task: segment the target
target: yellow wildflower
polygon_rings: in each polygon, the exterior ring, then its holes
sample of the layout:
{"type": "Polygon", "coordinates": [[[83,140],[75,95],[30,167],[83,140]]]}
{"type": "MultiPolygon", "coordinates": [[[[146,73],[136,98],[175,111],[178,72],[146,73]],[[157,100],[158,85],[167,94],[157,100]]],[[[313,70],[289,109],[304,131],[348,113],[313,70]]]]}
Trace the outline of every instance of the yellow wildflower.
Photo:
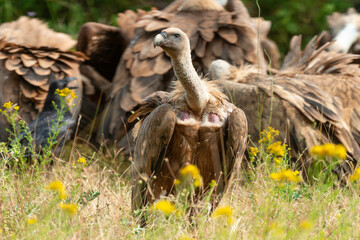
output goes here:
{"type": "Polygon", "coordinates": [[[335,144],[334,155],[335,156],[341,159],[346,159],[346,153],[347,151],[345,147],[341,144],[337,144],[336,146],[335,144]]]}
{"type": "Polygon", "coordinates": [[[269,145],[267,149],[269,152],[270,153],[271,153],[277,156],[283,156],[285,152],[285,149],[286,145],[282,145],[280,141],[276,141],[278,142],[275,142],[269,145]]]}
{"type": "Polygon", "coordinates": [[[337,145],[330,143],[322,145],[317,145],[311,148],[310,153],[312,155],[313,155],[317,156],[321,158],[327,156],[332,157],[336,157],[341,159],[345,159],[346,157],[346,148],[341,144],[337,144],[337,145]]]}
{"type": "Polygon", "coordinates": [[[179,240],[197,240],[197,239],[190,237],[186,235],[184,235],[180,237],[179,240]]]}
{"type": "Polygon", "coordinates": [[[360,177],[360,169],[358,166],[355,170],[355,172],[351,175],[349,176],[349,180],[352,182],[358,180],[360,177]]]}
{"type": "Polygon", "coordinates": [[[20,107],[19,106],[15,106],[14,108],[15,110],[19,110],[20,107]]]}
{"type": "Polygon", "coordinates": [[[69,102],[73,99],[77,98],[77,97],[74,91],[66,87],[66,88],[59,90],[61,89],[56,89],[55,94],[56,94],[63,97],[68,97],[67,100],[69,102]]]}
{"type": "Polygon", "coordinates": [[[211,216],[212,218],[216,218],[222,216],[226,217],[227,221],[228,224],[232,224],[233,220],[232,216],[233,214],[233,208],[230,206],[223,206],[218,208],[213,212],[211,216]]]}
{"type": "Polygon", "coordinates": [[[63,211],[65,213],[71,216],[75,215],[78,211],[78,206],[76,204],[66,203],[60,203],[59,206],[63,211]]]}
{"type": "Polygon", "coordinates": [[[217,183],[214,179],[212,180],[211,181],[209,184],[210,187],[213,188],[211,187],[216,187],[217,185],[217,183]]]}
{"type": "Polygon", "coordinates": [[[272,223],[271,222],[270,226],[267,227],[267,231],[268,230],[270,235],[274,238],[279,239],[284,238],[285,232],[283,228],[283,227],[276,222],[272,223]]]}
{"type": "Polygon", "coordinates": [[[310,230],[312,229],[312,225],[311,222],[307,221],[309,220],[305,220],[301,222],[300,221],[299,227],[305,230],[310,230]]]}
{"type": "Polygon", "coordinates": [[[275,157],[274,160],[277,164],[281,164],[281,158],[279,158],[275,157]]]}
{"type": "Polygon", "coordinates": [[[279,131],[272,128],[273,127],[268,127],[268,130],[265,130],[260,133],[260,138],[259,143],[266,142],[272,142],[274,138],[275,137],[279,135],[279,131]]]}
{"type": "Polygon", "coordinates": [[[256,147],[250,147],[250,155],[254,156],[255,158],[259,152],[259,149],[256,147]]]}
{"type": "Polygon", "coordinates": [[[200,172],[200,171],[195,165],[191,164],[188,165],[180,170],[180,175],[185,178],[189,176],[194,180],[193,185],[194,183],[194,186],[198,187],[202,186],[202,178],[200,172]]]}
{"type": "Polygon", "coordinates": [[[155,210],[161,211],[162,212],[166,215],[169,215],[175,212],[176,210],[176,208],[173,203],[172,203],[168,201],[163,199],[156,202],[150,207],[150,209],[155,210]]]}
{"type": "Polygon", "coordinates": [[[10,109],[12,107],[13,103],[10,101],[8,103],[7,101],[4,105],[3,103],[3,106],[5,109],[10,109]]]}
{"type": "Polygon", "coordinates": [[[272,173],[270,174],[270,178],[278,182],[282,182],[284,181],[297,183],[301,181],[301,177],[299,175],[299,171],[293,171],[289,169],[285,170],[281,170],[281,171],[276,173],[272,173]]]}
{"type": "Polygon", "coordinates": [[[179,185],[180,184],[180,180],[179,179],[175,179],[174,181],[174,185],[179,185]]]}
{"type": "Polygon", "coordinates": [[[80,157],[77,161],[77,163],[82,164],[85,168],[87,165],[87,163],[85,158],[84,157],[80,157]]]}
{"type": "Polygon", "coordinates": [[[56,180],[58,181],[54,181],[49,184],[46,188],[48,190],[55,191],[59,193],[59,197],[62,201],[63,200],[66,198],[66,193],[65,188],[63,184],[60,180],[56,180]]]}
{"type": "Polygon", "coordinates": [[[32,217],[27,219],[27,223],[28,225],[32,225],[36,223],[37,223],[37,218],[36,217],[32,217]]]}

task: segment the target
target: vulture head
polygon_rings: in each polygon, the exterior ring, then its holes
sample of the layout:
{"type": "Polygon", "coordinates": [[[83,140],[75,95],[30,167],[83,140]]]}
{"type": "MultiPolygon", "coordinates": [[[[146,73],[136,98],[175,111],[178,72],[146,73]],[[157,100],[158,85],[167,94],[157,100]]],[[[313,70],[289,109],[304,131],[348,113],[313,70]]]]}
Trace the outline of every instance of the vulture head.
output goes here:
{"type": "Polygon", "coordinates": [[[61,80],[52,81],[49,88],[49,94],[55,94],[55,92],[57,89],[61,90],[67,87],[70,89],[75,89],[78,87],[74,86],[68,86],[68,85],[77,78],[74,77],[67,77],[61,80]]]}
{"type": "Polygon", "coordinates": [[[154,47],[158,46],[164,49],[164,51],[170,55],[170,57],[175,57],[176,55],[180,55],[181,52],[190,52],[190,44],[189,40],[187,36],[184,32],[177,28],[168,28],[164,30],[160,33],[161,34],[156,35],[153,43],[154,47]]]}
{"type": "Polygon", "coordinates": [[[191,109],[199,114],[201,113],[209,99],[209,95],[206,89],[197,73],[194,68],[191,59],[190,41],[187,35],[181,30],[177,28],[167,28],[157,35],[155,37],[153,43],[154,47],[159,46],[170,56],[174,70],[176,76],[181,83],[186,93],[185,95],[186,101],[188,105],[191,109]]]}
{"type": "Polygon", "coordinates": [[[60,106],[60,99],[58,95],[56,94],[55,94],[57,89],[61,90],[66,88],[66,87],[70,89],[75,89],[78,87],[74,86],[67,86],[77,78],[74,77],[67,77],[61,80],[56,80],[51,82],[50,85],[49,89],[48,94],[45,101],[43,110],[49,109],[48,110],[53,108],[53,102],[54,102],[58,105],[56,106],[60,106]]]}
{"type": "Polygon", "coordinates": [[[210,65],[209,70],[211,79],[214,80],[226,80],[242,82],[249,76],[254,74],[257,75],[259,74],[259,70],[256,66],[250,65],[243,65],[238,68],[225,61],[221,59],[220,59],[213,61],[210,65]]]}

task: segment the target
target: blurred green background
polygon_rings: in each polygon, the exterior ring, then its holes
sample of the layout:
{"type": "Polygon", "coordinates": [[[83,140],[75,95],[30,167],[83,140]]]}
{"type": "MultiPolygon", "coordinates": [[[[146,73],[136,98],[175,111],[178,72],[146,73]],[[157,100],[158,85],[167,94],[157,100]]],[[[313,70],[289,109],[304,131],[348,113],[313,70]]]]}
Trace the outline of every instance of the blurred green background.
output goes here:
{"type": "MultiPolygon", "coordinates": [[[[161,8],[167,5],[172,0],[154,0],[150,1],[142,0],[0,0],[0,21],[3,22],[15,20],[22,15],[34,15],[48,22],[50,27],[55,29],[55,30],[68,33],[75,37],[81,25],[86,22],[93,21],[116,25],[117,13],[129,9],[133,9],[142,8],[148,10],[153,6],[161,8]]],[[[282,54],[287,52],[290,39],[293,35],[302,34],[306,42],[313,36],[318,33],[327,28],[326,16],[335,11],[344,12],[350,7],[356,7],[360,6],[360,0],[259,0],[260,10],[260,15],[266,19],[272,21],[272,28],[269,37],[277,43],[282,54]]],[[[258,16],[259,11],[255,0],[243,0],[249,11],[252,17],[258,16]]]]}

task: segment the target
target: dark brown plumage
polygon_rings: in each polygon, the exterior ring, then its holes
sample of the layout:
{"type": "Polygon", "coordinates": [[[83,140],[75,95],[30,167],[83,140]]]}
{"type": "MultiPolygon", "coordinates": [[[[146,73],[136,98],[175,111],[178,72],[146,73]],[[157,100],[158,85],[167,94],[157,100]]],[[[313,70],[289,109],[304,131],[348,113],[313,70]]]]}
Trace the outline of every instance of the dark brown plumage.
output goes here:
{"type": "Polygon", "coordinates": [[[99,139],[105,138],[115,140],[121,139],[126,133],[124,126],[121,122],[126,122],[129,112],[138,106],[143,98],[158,90],[167,90],[171,81],[174,77],[172,72],[170,59],[161,48],[152,48],[152,39],[160,30],[170,27],[176,27],[182,29],[190,38],[192,54],[195,67],[198,71],[205,73],[211,61],[221,58],[238,65],[246,63],[255,64],[259,63],[265,70],[265,63],[262,51],[257,48],[256,30],[246,9],[240,0],[230,0],[224,8],[213,0],[177,0],[162,11],[153,10],[143,17],[136,23],[135,38],[124,52],[113,81],[112,97],[104,114],[102,130],[99,134],[99,139]]]}
{"type": "Polygon", "coordinates": [[[161,194],[168,195],[172,193],[175,178],[179,177],[179,170],[189,164],[193,164],[198,167],[203,178],[203,187],[199,192],[199,196],[208,189],[208,185],[213,179],[219,183],[215,191],[219,194],[223,193],[231,180],[231,176],[239,172],[242,157],[246,147],[247,131],[247,121],[244,112],[227,101],[225,95],[220,92],[215,85],[199,77],[191,63],[190,46],[189,41],[185,33],[176,28],[170,28],[163,31],[155,37],[154,44],[164,49],[171,58],[175,74],[179,80],[171,93],[157,92],[148,97],[128,121],[133,121],[139,117],[143,118],[138,124],[135,132],[136,142],[133,166],[133,181],[132,204],[133,209],[137,209],[159,198],[161,194]],[[169,164],[164,163],[166,157],[169,164]],[[224,149],[220,146],[224,143],[224,149]]]}
{"type": "Polygon", "coordinates": [[[343,117],[350,130],[360,146],[360,70],[357,64],[353,64],[354,60],[359,59],[359,55],[343,53],[329,52],[323,50],[333,43],[329,43],[319,48],[318,43],[321,36],[319,38],[315,38],[309,42],[303,51],[301,51],[301,37],[295,37],[292,39],[291,50],[285,59],[284,66],[286,68],[279,72],[279,75],[296,75],[297,78],[311,82],[317,86],[330,96],[336,99],[339,103],[343,113],[343,117]]]}
{"type": "MultiPolygon", "coordinates": [[[[10,100],[20,106],[20,116],[28,123],[35,119],[38,113],[42,110],[47,94],[49,88],[50,82],[62,79],[68,76],[78,79],[71,82],[68,86],[77,86],[75,92],[78,97],[73,101],[69,103],[72,113],[77,116],[80,110],[80,104],[82,96],[82,84],[79,69],[79,64],[86,58],[82,53],[70,51],[62,51],[55,48],[43,47],[27,47],[9,43],[3,43],[4,47],[0,51],[0,86],[2,86],[0,92],[0,105],[2,105],[10,100]]],[[[4,130],[10,126],[4,118],[0,118],[0,141],[6,141],[8,133],[4,130]]]]}

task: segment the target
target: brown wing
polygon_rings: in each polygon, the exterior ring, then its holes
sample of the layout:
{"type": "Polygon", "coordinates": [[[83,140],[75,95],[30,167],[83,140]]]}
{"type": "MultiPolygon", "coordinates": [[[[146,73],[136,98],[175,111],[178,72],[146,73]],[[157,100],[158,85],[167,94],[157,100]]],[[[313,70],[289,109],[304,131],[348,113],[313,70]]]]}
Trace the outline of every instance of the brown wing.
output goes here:
{"type": "MultiPolygon", "coordinates": [[[[247,136],[248,132],[247,119],[245,113],[240,109],[235,107],[228,117],[227,123],[227,127],[224,141],[225,145],[225,161],[223,169],[224,176],[226,176],[225,185],[226,188],[230,187],[234,180],[239,176],[241,169],[243,157],[246,148],[247,142],[247,136]]],[[[218,189],[222,192],[223,192],[223,189],[218,189]]]]}
{"type": "Polygon", "coordinates": [[[87,64],[95,68],[102,76],[111,81],[115,73],[116,67],[118,63],[123,52],[129,43],[130,41],[121,29],[115,27],[93,22],[88,22],[83,25],[80,29],[78,36],[78,42],[76,48],[77,50],[82,52],[88,56],[89,60],[85,62],[87,64]]]}
{"type": "Polygon", "coordinates": [[[143,118],[146,116],[156,108],[161,105],[169,101],[170,93],[162,91],[158,91],[154,93],[145,98],[142,102],[138,110],[137,110],[129,117],[128,122],[130,122],[130,123],[134,121],[138,118],[143,118]]]}
{"type": "Polygon", "coordinates": [[[59,33],[49,29],[47,25],[40,20],[35,18],[30,18],[25,16],[21,16],[18,20],[0,25],[0,39],[16,44],[31,47],[40,47],[45,46],[49,47],[58,48],[64,51],[68,50],[73,47],[77,42],[68,35],[63,33],[59,33]]]}
{"type": "MultiPolygon", "coordinates": [[[[132,210],[138,209],[145,205],[149,201],[153,201],[152,196],[153,197],[150,185],[152,177],[157,175],[158,172],[162,166],[168,145],[172,137],[176,122],[176,117],[172,107],[168,104],[163,104],[150,113],[143,121],[138,134],[135,147],[133,167],[133,178],[132,201],[132,210]]],[[[173,184],[172,179],[170,184],[173,184]]]]}
{"type": "Polygon", "coordinates": [[[359,148],[349,130],[348,126],[341,117],[343,115],[338,103],[330,103],[324,100],[328,99],[328,95],[316,96],[310,87],[309,92],[293,91],[291,87],[282,89],[281,93],[271,87],[277,84],[270,81],[267,83],[268,87],[265,87],[266,82],[257,85],[256,80],[252,83],[247,82],[246,84],[223,81],[219,82],[224,88],[224,92],[233,100],[235,105],[244,110],[248,119],[249,127],[249,134],[254,142],[258,142],[260,131],[270,126],[280,131],[280,139],[287,143],[292,149],[291,155],[296,159],[298,158],[298,153],[304,153],[299,163],[305,168],[307,165],[307,153],[312,146],[329,142],[342,143],[348,150],[350,154],[354,157],[359,153],[359,148]]]}
{"type": "Polygon", "coordinates": [[[328,95],[335,98],[339,103],[343,113],[343,119],[350,128],[350,130],[360,145],[359,132],[360,119],[358,118],[360,111],[360,71],[358,65],[351,62],[359,56],[351,54],[331,52],[324,51],[324,48],[317,46],[318,39],[313,39],[302,52],[301,47],[301,38],[294,38],[291,51],[288,55],[291,59],[295,55],[298,60],[293,61],[277,74],[296,78],[302,80],[313,83],[328,95]]]}
{"type": "MultiPolygon", "coordinates": [[[[61,51],[57,49],[44,47],[38,48],[33,48],[7,43],[0,51],[0,86],[6,86],[0,89],[0,106],[9,100],[20,106],[20,116],[28,123],[32,121],[43,107],[49,86],[50,82],[61,79],[67,76],[74,77],[78,80],[70,82],[70,86],[76,86],[75,92],[77,96],[75,100],[69,103],[72,114],[78,114],[80,110],[80,102],[82,98],[82,86],[81,77],[78,69],[80,62],[84,60],[85,56],[79,52],[61,51]]],[[[1,129],[5,129],[7,125],[6,120],[1,120],[1,129]]],[[[6,139],[7,134],[1,135],[2,139],[6,139]]]]}
{"type": "MultiPolygon", "coordinates": [[[[114,136],[113,131],[121,131],[118,127],[112,128],[112,121],[117,120],[112,115],[122,111],[128,112],[138,105],[146,96],[156,91],[162,90],[166,90],[174,76],[170,60],[161,48],[153,48],[153,37],[163,29],[170,27],[176,27],[181,29],[189,36],[190,40],[194,64],[199,71],[206,73],[207,69],[212,61],[218,58],[224,59],[234,64],[238,65],[246,63],[257,64],[257,56],[260,56],[259,62],[261,66],[265,66],[262,54],[257,55],[256,33],[255,29],[251,23],[250,17],[245,16],[238,16],[236,12],[206,10],[202,11],[180,10],[174,10],[179,8],[169,8],[169,11],[152,11],[140,19],[136,24],[136,35],[133,41],[124,52],[113,81],[113,86],[112,97],[114,101],[110,104],[117,104],[112,109],[104,118],[104,135],[114,136]]],[[[182,1],[177,1],[172,4],[180,4],[182,1]]],[[[245,7],[242,11],[246,11],[245,7]]]]}
{"type": "Polygon", "coordinates": [[[304,50],[301,50],[301,46],[302,40],[301,36],[294,36],[291,40],[290,47],[290,51],[285,58],[279,74],[284,75],[288,75],[292,76],[298,73],[312,74],[313,75],[318,74],[341,73],[345,73],[349,72],[349,64],[360,57],[357,55],[344,53],[328,52],[324,51],[335,42],[328,42],[321,46],[320,45],[322,39],[325,32],[319,36],[315,36],[306,46],[304,50]]]}

